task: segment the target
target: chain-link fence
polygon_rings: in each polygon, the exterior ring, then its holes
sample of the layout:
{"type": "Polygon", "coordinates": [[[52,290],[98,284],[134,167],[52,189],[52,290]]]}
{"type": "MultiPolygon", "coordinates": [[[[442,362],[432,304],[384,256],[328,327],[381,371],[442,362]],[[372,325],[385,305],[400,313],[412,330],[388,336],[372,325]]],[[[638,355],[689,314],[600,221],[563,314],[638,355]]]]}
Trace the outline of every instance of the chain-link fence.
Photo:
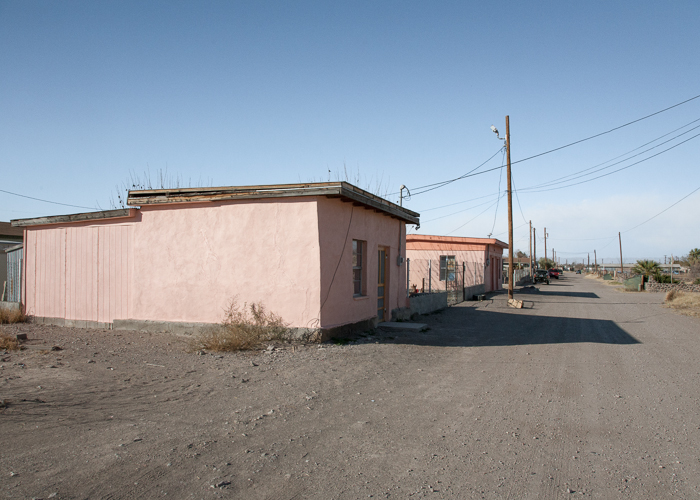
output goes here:
{"type": "Polygon", "coordinates": [[[438,259],[410,259],[407,268],[408,277],[407,281],[409,294],[414,296],[419,294],[440,293],[447,293],[448,304],[451,305],[465,300],[465,289],[484,283],[484,276],[483,265],[475,262],[461,262],[450,256],[443,256],[438,259]]]}

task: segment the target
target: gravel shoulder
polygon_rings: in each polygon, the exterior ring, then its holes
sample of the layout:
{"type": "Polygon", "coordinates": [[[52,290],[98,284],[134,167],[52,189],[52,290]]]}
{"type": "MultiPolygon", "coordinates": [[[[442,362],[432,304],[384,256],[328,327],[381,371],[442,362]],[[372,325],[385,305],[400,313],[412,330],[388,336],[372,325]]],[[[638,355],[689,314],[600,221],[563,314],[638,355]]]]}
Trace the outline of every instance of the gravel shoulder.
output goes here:
{"type": "Polygon", "coordinates": [[[200,355],[186,352],[186,339],[169,335],[21,325],[1,327],[9,334],[28,333],[30,349],[4,354],[0,363],[0,398],[7,403],[0,413],[0,487],[4,498],[173,498],[330,499],[389,498],[688,498],[700,495],[700,370],[696,359],[700,346],[700,319],[679,315],[661,307],[663,294],[623,293],[601,283],[568,273],[560,281],[516,292],[525,309],[508,309],[503,293],[482,302],[467,302],[421,319],[431,327],[426,333],[378,332],[345,345],[280,345],[270,351],[200,355]]]}

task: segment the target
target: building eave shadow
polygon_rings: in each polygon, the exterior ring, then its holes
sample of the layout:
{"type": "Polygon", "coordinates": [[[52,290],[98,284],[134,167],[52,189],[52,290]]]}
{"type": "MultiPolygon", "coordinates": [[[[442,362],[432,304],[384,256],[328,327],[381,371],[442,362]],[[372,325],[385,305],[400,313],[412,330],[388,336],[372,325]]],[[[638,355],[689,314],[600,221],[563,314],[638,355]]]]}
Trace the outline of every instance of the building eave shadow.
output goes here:
{"type": "Polygon", "coordinates": [[[571,317],[557,317],[530,315],[460,307],[444,310],[441,323],[433,324],[431,330],[418,333],[401,332],[391,333],[394,343],[418,345],[454,347],[505,346],[578,343],[590,343],[628,345],[642,343],[618,326],[614,321],[571,317]]]}

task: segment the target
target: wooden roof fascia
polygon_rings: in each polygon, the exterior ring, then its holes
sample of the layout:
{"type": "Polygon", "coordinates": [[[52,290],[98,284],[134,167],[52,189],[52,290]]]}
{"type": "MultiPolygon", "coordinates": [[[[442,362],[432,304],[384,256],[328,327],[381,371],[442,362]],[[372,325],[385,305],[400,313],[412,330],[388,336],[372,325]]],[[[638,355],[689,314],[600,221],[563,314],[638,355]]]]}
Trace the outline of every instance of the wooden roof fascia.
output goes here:
{"type": "Polygon", "coordinates": [[[105,211],[74,214],[23,219],[18,219],[10,221],[13,227],[21,227],[67,223],[81,222],[85,221],[110,219],[119,218],[129,218],[135,216],[137,208],[128,208],[126,209],[121,209],[105,211]]]}
{"type": "Polygon", "coordinates": [[[420,214],[401,207],[345,182],[321,183],[261,186],[250,186],[219,188],[194,188],[162,190],[129,191],[128,204],[141,206],[148,205],[159,205],[171,203],[187,203],[279,198],[294,197],[321,196],[332,198],[339,198],[378,210],[411,224],[418,224],[420,214]]]}

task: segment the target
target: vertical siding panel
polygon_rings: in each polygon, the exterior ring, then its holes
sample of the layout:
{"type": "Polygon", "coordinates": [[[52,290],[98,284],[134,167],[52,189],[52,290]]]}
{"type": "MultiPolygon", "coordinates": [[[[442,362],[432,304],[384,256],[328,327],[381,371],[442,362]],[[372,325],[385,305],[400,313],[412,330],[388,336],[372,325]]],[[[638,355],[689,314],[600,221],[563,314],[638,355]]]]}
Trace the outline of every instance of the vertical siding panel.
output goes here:
{"type": "Polygon", "coordinates": [[[108,271],[109,260],[106,256],[106,251],[109,247],[108,242],[109,235],[106,227],[101,226],[97,228],[98,262],[97,284],[98,294],[98,302],[97,321],[101,322],[105,322],[105,317],[109,316],[109,307],[107,302],[109,299],[109,295],[108,291],[109,281],[107,277],[108,271]]]}
{"type": "Polygon", "coordinates": [[[61,273],[61,277],[60,288],[61,286],[60,305],[61,317],[65,318],[66,310],[66,234],[67,230],[63,229],[61,231],[61,242],[60,255],[61,260],[60,265],[61,273]]]}
{"type": "Polygon", "coordinates": [[[90,279],[88,283],[89,295],[89,312],[86,319],[93,321],[97,321],[97,304],[98,290],[97,286],[98,282],[97,277],[98,255],[98,251],[97,230],[92,228],[88,229],[89,235],[89,247],[88,264],[90,272],[90,279]]]}
{"type": "Polygon", "coordinates": [[[44,233],[40,230],[37,234],[37,247],[41,257],[38,263],[37,297],[37,307],[39,316],[46,316],[45,311],[45,280],[46,254],[44,233]]]}
{"type": "Polygon", "coordinates": [[[117,255],[118,257],[117,244],[121,230],[121,226],[115,226],[110,229],[110,269],[110,317],[109,321],[112,322],[117,317],[118,305],[120,302],[120,297],[118,292],[117,281],[119,274],[117,255]]]}
{"type": "Polygon", "coordinates": [[[26,238],[25,237],[24,260],[24,264],[25,268],[24,273],[24,285],[25,305],[26,309],[29,314],[36,314],[35,295],[35,258],[36,254],[35,247],[35,231],[25,230],[26,238]]]}

